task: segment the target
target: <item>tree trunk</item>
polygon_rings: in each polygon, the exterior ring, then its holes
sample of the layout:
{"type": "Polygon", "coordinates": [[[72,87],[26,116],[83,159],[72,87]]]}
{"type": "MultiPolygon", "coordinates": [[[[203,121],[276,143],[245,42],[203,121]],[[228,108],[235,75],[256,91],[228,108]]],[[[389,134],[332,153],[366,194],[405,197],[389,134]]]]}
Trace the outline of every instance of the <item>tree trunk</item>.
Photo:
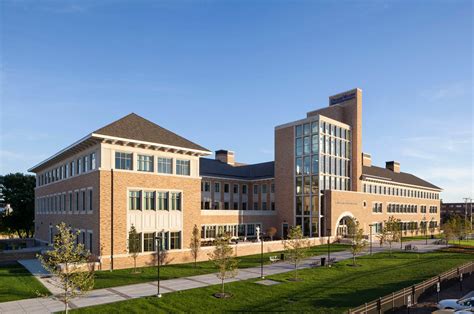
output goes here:
{"type": "Polygon", "coordinates": [[[356,256],[354,252],[353,257],[353,264],[355,267],[356,263],[356,256]]]}
{"type": "Polygon", "coordinates": [[[225,292],[224,287],[224,276],[221,280],[222,284],[221,291],[223,297],[225,292]]]}
{"type": "Polygon", "coordinates": [[[68,313],[68,303],[67,294],[69,287],[68,283],[69,284],[68,280],[69,280],[68,264],[67,262],[65,263],[66,269],[66,274],[65,287],[64,300],[65,306],[65,310],[66,314],[68,313]]]}

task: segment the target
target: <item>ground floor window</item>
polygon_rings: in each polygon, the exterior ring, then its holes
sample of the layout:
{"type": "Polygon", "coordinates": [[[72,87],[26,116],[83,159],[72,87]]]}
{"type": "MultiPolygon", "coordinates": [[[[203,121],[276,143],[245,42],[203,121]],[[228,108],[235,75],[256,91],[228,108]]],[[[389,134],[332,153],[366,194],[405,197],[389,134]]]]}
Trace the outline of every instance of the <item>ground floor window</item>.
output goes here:
{"type": "Polygon", "coordinates": [[[155,239],[155,233],[144,233],[144,237],[143,241],[144,245],[144,252],[153,252],[156,250],[155,239]]]}

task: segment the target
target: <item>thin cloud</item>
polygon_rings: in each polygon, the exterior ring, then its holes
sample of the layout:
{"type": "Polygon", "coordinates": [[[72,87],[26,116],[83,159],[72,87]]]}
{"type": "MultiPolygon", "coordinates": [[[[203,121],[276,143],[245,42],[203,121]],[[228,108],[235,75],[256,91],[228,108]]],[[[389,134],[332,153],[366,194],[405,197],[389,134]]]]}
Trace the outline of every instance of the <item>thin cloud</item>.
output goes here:
{"type": "Polygon", "coordinates": [[[470,91],[469,83],[468,85],[466,82],[455,82],[447,85],[429,89],[420,92],[420,96],[430,101],[434,101],[449,100],[468,94],[470,91]]]}

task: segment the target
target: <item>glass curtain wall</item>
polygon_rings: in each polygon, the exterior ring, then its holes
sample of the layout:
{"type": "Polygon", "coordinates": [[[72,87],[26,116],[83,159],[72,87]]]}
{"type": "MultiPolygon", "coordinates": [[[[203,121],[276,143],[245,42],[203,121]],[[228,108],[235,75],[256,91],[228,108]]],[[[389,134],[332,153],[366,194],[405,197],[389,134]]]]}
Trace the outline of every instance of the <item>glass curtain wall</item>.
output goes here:
{"type": "Polygon", "coordinates": [[[321,214],[320,203],[322,192],[327,189],[338,190],[350,190],[350,130],[337,126],[324,121],[316,120],[295,126],[295,181],[296,185],[295,189],[296,195],[295,199],[296,219],[296,224],[301,226],[305,236],[317,237],[321,234],[320,225],[321,214]]]}

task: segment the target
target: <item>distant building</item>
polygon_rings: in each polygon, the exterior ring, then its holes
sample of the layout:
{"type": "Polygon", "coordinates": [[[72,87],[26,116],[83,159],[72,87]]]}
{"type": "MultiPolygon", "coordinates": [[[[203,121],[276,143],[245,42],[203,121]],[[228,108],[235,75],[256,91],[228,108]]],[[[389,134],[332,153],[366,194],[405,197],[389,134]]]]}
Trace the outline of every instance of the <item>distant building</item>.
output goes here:
{"type": "Polygon", "coordinates": [[[450,203],[445,203],[441,202],[441,208],[440,212],[441,216],[441,222],[443,223],[448,219],[451,217],[456,215],[461,217],[466,218],[469,220],[471,219],[472,212],[474,208],[473,202],[468,203],[464,202],[450,203]]]}

